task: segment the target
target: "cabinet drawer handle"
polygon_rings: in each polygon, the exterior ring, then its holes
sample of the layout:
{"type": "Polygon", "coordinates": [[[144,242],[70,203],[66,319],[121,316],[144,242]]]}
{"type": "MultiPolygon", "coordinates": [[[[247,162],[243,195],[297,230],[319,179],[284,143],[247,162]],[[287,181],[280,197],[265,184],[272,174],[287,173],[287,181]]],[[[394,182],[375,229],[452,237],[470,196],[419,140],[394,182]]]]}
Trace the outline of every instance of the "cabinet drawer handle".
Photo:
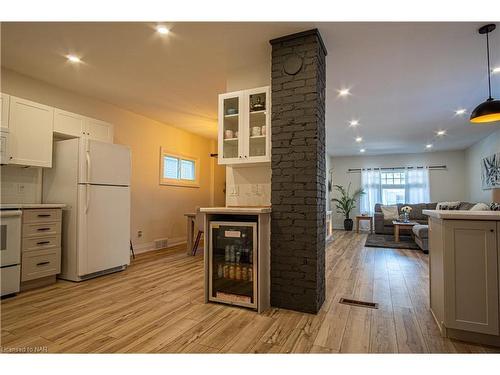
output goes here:
{"type": "Polygon", "coordinates": [[[36,216],[41,217],[49,217],[52,215],[50,214],[39,214],[36,216]]]}
{"type": "Polygon", "coordinates": [[[40,262],[35,265],[39,266],[46,265],[50,263],[50,261],[43,261],[45,262],[40,262]]]}
{"type": "Polygon", "coordinates": [[[36,243],[38,244],[36,245],[41,245],[48,244],[51,242],[49,241],[41,241],[36,243]]]}
{"type": "Polygon", "coordinates": [[[37,231],[46,231],[52,229],[47,227],[45,228],[38,228],[37,231]]]}
{"type": "Polygon", "coordinates": [[[491,230],[489,231],[493,233],[494,231],[494,229],[489,229],[491,230]]]}

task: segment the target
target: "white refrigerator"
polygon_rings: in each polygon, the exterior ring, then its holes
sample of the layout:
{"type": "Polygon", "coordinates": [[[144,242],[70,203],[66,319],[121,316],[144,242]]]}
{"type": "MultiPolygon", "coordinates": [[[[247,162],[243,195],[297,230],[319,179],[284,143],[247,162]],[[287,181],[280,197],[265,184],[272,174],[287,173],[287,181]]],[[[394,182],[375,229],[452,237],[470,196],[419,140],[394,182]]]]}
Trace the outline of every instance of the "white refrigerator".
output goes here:
{"type": "Polygon", "coordinates": [[[43,170],[43,198],[45,203],[63,203],[67,205],[63,212],[62,247],[62,261],[60,278],[73,281],[80,281],[107,273],[123,270],[130,262],[130,189],[131,157],[129,148],[125,146],[80,138],[55,142],[53,168],[43,170]]]}

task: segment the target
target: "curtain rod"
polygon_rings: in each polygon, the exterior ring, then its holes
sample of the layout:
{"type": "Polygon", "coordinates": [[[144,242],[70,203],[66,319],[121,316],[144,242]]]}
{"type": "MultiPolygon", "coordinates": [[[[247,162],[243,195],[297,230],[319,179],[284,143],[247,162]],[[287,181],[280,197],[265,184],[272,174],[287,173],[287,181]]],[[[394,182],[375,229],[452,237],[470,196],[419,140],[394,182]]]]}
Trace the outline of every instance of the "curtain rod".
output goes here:
{"type": "Polygon", "coordinates": [[[348,172],[360,172],[363,170],[395,170],[414,169],[422,169],[426,168],[431,169],[445,169],[448,167],[445,165],[437,165],[435,166],[427,166],[407,167],[394,167],[374,168],[350,168],[349,167],[348,172]]]}

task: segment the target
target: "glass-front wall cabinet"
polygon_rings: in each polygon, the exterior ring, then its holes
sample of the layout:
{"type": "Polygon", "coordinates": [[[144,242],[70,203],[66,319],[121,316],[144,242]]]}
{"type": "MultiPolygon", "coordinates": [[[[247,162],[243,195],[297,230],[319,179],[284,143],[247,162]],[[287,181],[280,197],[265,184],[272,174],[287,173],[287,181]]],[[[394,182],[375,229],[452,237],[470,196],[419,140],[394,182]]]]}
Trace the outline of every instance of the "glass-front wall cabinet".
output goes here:
{"type": "Polygon", "coordinates": [[[270,162],[270,139],[269,135],[270,115],[270,107],[269,87],[260,88],[219,95],[219,164],[240,164],[266,162],[270,162]]]}
{"type": "Polygon", "coordinates": [[[209,244],[209,268],[210,272],[209,293],[209,300],[248,307],[257,308],[257,300],[257,223],[249,222],[218,222],[212,221],[210,225],[209,244]]]}
{"type": "Polygon", "coordinates": [[[222,118],[223,140],[223,154],[222,156],[224,160],[238,159],[241,154],[240,149],[239,135],[240,131],[240,96],[229,96],[222,100],[223,113],[222,118]]]}

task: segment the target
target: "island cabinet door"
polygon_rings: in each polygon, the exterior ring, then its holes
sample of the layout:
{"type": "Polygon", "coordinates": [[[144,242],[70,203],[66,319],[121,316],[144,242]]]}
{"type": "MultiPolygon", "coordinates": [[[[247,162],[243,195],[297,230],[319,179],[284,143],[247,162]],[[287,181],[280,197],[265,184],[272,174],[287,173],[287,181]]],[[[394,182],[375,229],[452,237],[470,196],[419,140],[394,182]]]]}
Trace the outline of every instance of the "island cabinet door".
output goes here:
{"type": "Polygon", "coordinates": [[[446,327],[473,332],[495,335],[499,335],[499,293],[498,270],[497,231],[496,221],[477,221],[447,220],[445,226],[445,296],[446,302],[445,323],[446,327]]]}

